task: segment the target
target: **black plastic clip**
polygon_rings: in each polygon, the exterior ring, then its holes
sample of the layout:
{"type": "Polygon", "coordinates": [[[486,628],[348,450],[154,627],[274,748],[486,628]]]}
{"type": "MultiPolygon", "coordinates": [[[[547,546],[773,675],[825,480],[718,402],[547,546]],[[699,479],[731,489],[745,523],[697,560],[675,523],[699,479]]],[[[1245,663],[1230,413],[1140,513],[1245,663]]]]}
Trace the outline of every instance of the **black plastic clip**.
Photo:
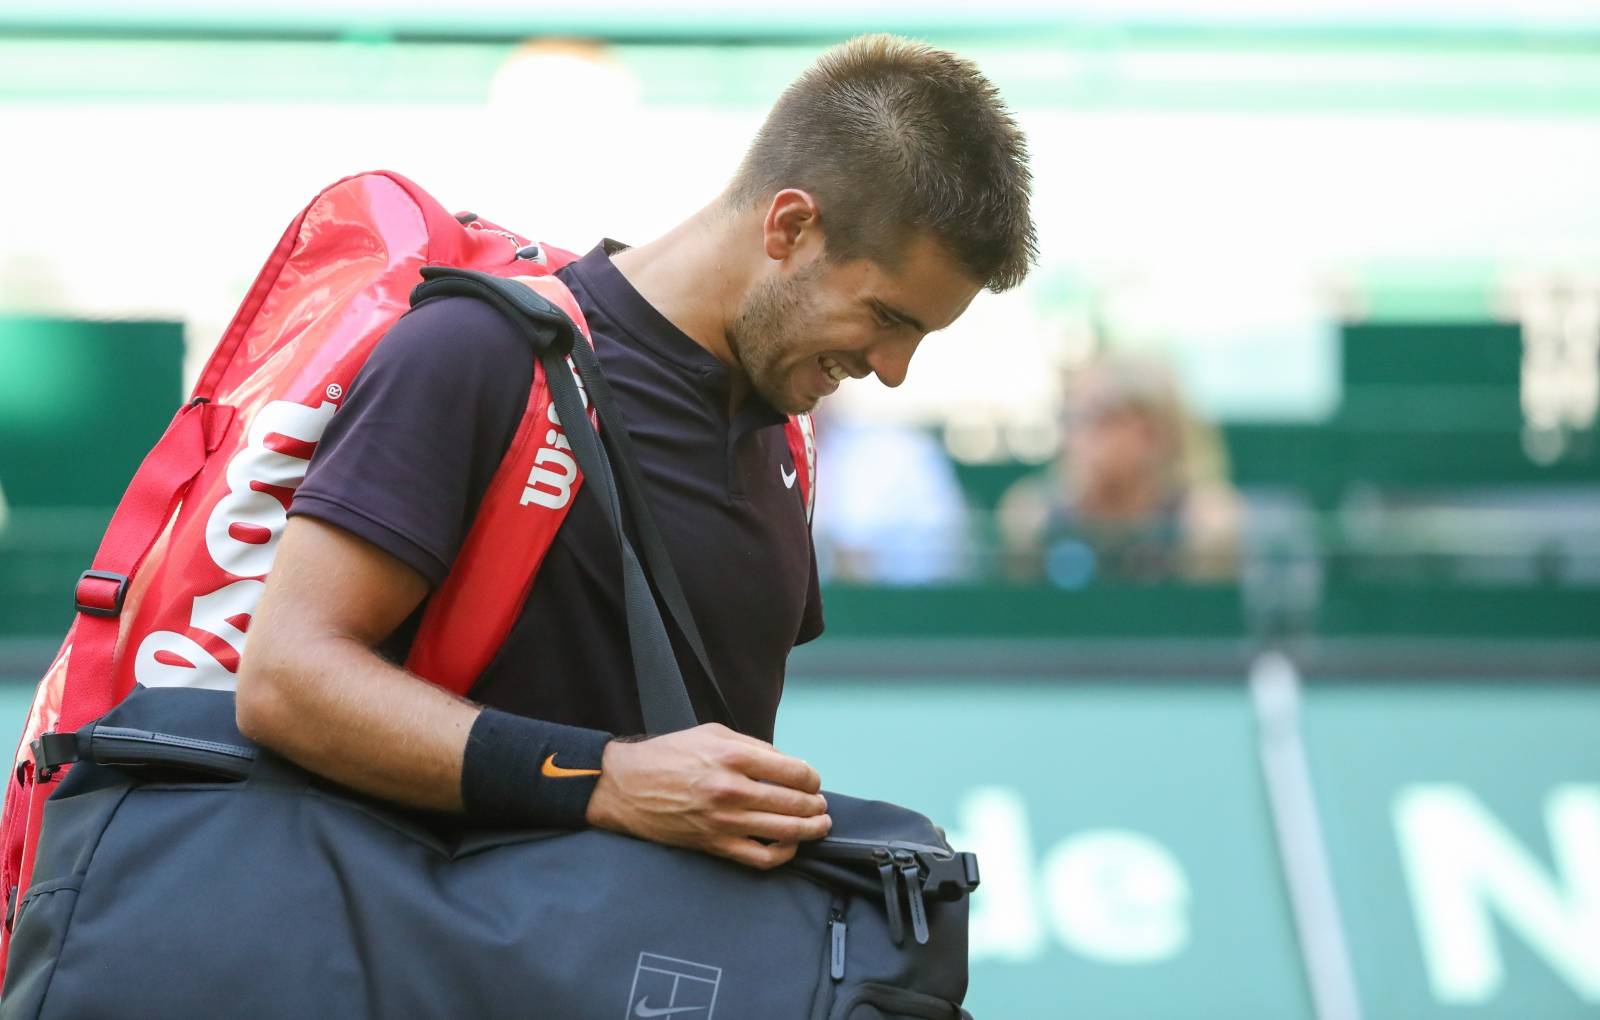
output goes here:
{"type": "Polygon", "coordinates": [[[921,863],[926,870],[926,877],[923,882],[923,893],[931,899],[947,902],[958,900],[978,887],[980,880],[976,855],[969,852],[961,852],[948,857],[943,857],[926,854],[920,856],[921,863]]]}
{"type": "Polygon", "coordinates": [[[129,583],[129,576],[115,572],[90,569],[82,572],[74,590],[75,606],[77,611],[92,616],[113,618],[119,616],[122,609],[129,583]],[[116,586],[109,603],[105,603],[98,599],[92,604],[86,601],[85,583],[91,581],[113,582],[116,586]]]}
{"type": "Polygon", "coordinates": [[[38,782],[50,782],[63,766],[79,761],[81,757],[78,734],[74,732],[63,733],[47,732],[35,739],[30,745],[36,769],[35,775],[38,782]]]}

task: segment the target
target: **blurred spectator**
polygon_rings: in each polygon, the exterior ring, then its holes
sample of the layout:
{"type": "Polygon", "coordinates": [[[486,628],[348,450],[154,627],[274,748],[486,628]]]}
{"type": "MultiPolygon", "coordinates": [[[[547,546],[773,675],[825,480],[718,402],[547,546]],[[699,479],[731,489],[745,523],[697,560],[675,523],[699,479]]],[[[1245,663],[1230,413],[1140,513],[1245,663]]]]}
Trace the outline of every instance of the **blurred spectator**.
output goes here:
{"type": "Polygon", "coordinates": [[[1096,581],[1226,580],[1235,576],[1241,511],[1239,499],[1227,480],[1226,452],[1214,427],[1190,414],[1169,366],[1152,356],[1104,354],[1069,375],[1066,384],[1061,452],[1055,464],[1014,484],[1000,501],[997,523],[1010,575],[1023,580],[1045,579],[1061,587],[1078,588],[1096,581]]]}
{"type": "Polygon", "coordinates": [[[906,426],[859,421],[832,412],[818,417],[818,490],[813,531],[821,579],[903,586],[943,583],[961,579],[969,573],[969,514],[953,467],[940,443],[927,433],[906,426]]]}

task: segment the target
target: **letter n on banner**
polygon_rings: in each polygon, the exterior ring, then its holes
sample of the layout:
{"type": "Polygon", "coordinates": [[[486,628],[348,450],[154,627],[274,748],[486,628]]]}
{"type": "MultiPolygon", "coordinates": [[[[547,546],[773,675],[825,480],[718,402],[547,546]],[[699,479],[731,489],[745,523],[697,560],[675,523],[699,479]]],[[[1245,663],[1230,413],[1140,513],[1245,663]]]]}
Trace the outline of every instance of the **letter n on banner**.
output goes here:
{"type": "Polygon", "coordinates": [[[1498,821],[1469,789],[1456,785],[1434,784],[1409,786],[1397,795],[1392,812],[1432,990],[1441,1003],[1469,1005],[1489,1003],[1505,984],[1504,966],[1495,931],[1494,915],[1527,943],[1586,1002],[1600,1004],[1600,787],[1588,783],[1557,786],[1546,799],[1545,813],[1554,868],[1554,875],[1498,821]]]}

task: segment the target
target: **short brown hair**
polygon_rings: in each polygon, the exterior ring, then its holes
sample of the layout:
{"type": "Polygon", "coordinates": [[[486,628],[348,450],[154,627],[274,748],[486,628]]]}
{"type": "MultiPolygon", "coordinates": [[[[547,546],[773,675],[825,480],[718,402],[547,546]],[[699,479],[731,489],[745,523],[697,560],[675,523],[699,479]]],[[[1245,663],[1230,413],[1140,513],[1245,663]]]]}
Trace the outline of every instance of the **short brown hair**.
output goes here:
{"type": "Polygon", "coordinates": [[[1025,138],[994,87],[972,62],[925,44],[889,35],[861,36],[829,50],[781,95],[744,158],[725,196],[731,206],[742,209],[789,187],[808,191],[819,203],[828,257],[836,261],[864,257],[892,266],[912,234],[928,229],[972,276],[993,292],[1008,290],[1023,281],[1036,256],[1036,237],[1029,210],[1031,179],[1025,138]]]}

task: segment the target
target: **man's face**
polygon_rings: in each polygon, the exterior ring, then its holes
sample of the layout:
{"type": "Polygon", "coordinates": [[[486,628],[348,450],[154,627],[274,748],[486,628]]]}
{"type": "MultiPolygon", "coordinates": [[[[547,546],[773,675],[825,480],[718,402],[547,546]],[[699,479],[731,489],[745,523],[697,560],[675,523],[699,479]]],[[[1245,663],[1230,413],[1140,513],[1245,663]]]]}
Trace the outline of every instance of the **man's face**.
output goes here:
{"type": "Polygon", "coordinates": [[[890,388],[904,381],[912,355],[925,334],[947,327],[963,313],[980,288],[931,237],[924,235],[910,243],[900,264],[892,270],[865,258],[836,263],[819,256],[798,267],[764,278],[746,298],[728,332],[729,343],[754,389],[777,410],[791,414],[809,410],[837,388],[841,378],[861,378],[874,373],[890,388]]]}

